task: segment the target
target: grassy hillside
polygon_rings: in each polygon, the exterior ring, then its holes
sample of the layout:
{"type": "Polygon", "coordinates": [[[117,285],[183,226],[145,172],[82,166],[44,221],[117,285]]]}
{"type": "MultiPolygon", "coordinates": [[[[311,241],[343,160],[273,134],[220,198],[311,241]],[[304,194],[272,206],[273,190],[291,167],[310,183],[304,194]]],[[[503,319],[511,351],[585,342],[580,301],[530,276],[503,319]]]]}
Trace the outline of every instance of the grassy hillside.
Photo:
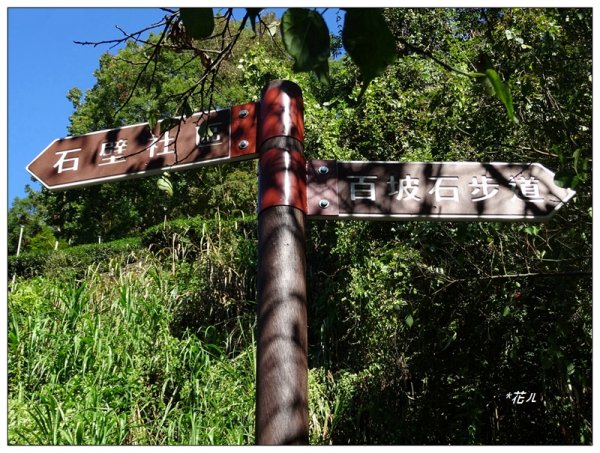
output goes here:
{"type": "MultiPolygon", "coordinates": [[[[97,245],[90,245],[35,258],[25,255],[12,263],[11,271],[20,270],[26,275],[17,278],[9,294],[8,363],[9,389],[9,443],[20,445],[225,445],[254,444],[255,327],[253,290],[255,245],[255,221],[193,221],[177,221],[148,230],[142,239],[97,245]]],[[[318,412],[312,411],[312,442],[322,442],[328,410],[313,372],[311,376],[311,397],[318,412]]]]}
{"type": "MultiPolygon", "coordinates": [[[[532,236],[522,225],[463,224],[459,225],[424,224],[330,223],[309,224],[307,244],[309,289],[309,400],[311,444],[577,444],[591,441],[591,279],[585,274],[519,273],[514,263],[503,278],[487,278],[470,268],[509,259],[510,254],[497,254],[504,241],[532,236]],[[462,244],[460,267],[446,261],[443,242],[462,244]],[[507,391],[536,393],[536,402],[517,406],[506,399],[507,391]]],[[[137,239],[79,247],[37,257],[24,255],[10,262],[9,275],[18,274],[8,296],[8,443],[22,445],[230,445],[254,443],[256,220],[252,218],[225,221],[194,218],[156,225],[137,239]]]]}

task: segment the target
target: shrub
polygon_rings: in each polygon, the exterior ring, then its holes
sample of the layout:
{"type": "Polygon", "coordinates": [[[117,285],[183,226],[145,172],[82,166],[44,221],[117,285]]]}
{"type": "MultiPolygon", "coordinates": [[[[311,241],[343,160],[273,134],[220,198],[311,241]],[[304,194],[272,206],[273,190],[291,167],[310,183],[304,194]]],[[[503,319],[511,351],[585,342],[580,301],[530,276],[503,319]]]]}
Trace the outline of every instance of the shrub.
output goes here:
{"type": "Polygon", "coordinates": [[[133,253],[140,249],[140,238],[125,238],[115,241],[98,244],[87,244],[71,247],[66,249],[47,252],[36,252],[24,253],[19,256],[8,256],[8,276],[16,275],[21,277],[28,278],[43,274],[52,275],[58,275],[66,273],[71,273],[81,276],[88,266],[98,264],[101,269],[105,269],[110,259],[115,258],[128,262],[135,258],[133,253]]]}

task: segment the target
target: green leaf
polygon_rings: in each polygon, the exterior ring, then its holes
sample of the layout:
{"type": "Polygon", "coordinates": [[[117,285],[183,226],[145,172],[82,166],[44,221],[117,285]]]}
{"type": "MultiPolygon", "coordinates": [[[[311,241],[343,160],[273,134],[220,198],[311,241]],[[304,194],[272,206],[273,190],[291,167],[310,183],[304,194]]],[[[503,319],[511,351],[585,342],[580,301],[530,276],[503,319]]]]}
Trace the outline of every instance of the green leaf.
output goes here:
{"type": "Polygon", "coordinates": [[[406,316],[405,321],[409,328],[414,324],[414,320],[412,316],[410,314],[406,316]]]}
{"type": "Polygon", "coordinates": [[[270,35],[270,36],[274,37],[277,33],[277,32],[280,28],[280,22],[276,20],[272,22],[267,26],[267,30],[270,35]]]}
{"type": "Polygon", "coordinates": [[[183,103],[181,107],[181,111],[183,116],[185,117],[189,117],[193,115],[193,111],[188,101],[188,99],[186,99],[183,103]]]}
{"type": "Polygon", "coordinates": [[[513,103],[511,94],[509,90],[502,81],[496,71],[491,68],[485,69],[485,74],[487,79],[491,84],[496,95],[504,105],[507,111],[508,116],[513,123],[517,124],[519,121],[514,112],[513,103]]]}
{"type": "Polygon", "coordinates": [[[160,124],[160,133],[161,135],[168,131],[179,124],[180,120],[176,118],[167,118],[163,120],[162,120],[160,124]]]}
{"type": "Polygon", "coordinates": [[[155,110],[147,112],[147,116],[150,130],[154,130],[158,120],[157,113],[155,110]]]}
{"type": "Polygon", "coordinates": [[[321,81],[327,81],[329,71],[328,60],[330,53],[330,45],[329,30],[322,16],[314,10],[291,8],[284,13],[280,27],[285,50],[295,59],[293,70],[297,72],[315,72],[321,81]]]}
{"type": "Polygon", "coordinates": [[[563,169],[557,172],[554,177],[554,182],[558,187],[565,188],[574,188],[580,183],[580,179],[573,170],[566,168],[568,169],[563,169]]]}
{"type": "Polygon", "coordinates": [[[581,169],[582,170],[583,170],[583,166],[579,165],[583,162],[581,159],[581,149],[576,149],[573,153],[573,167],[576,173],[579,173],[581,169]]]}
{"type": "Polygon", "coordinates": [[[250,20],[251,27],[253,32],[256,33],[256,20],[262,10],[262,8],[246,8],[246,11],[248,16],[250,20]]]}
{"type": "Polygon", "coordinates": [[[504,309],[503,314],[502,316],[504,317],[508,316],[511,312],[509,305],[508,307],[507,305],[504,309]]]}
{"type": "Polygon", "coordinates": [[[186,31],[192,38],[199,39],[204,39],[210,37],[213,32],[215,26],[213,12],[212,8],[180,8],[180,17],[183,22],[186,31]]]}
{"type": "Polygon", "coordinates": [[[342,33],[342,43],[352,60],[358,67],[363,78],[364,88],[376,77],[381,74],[395,58],[396,54],[395,40],[387,25],[380,9],[348,9],[345,16],[344,27],[342,33]]]}
{"type": "Polygon", "coordinates": [[[158,179],[157,184],[158,188],[163,191],[167,193],[168,196],[172,197],[173,195],[173,188],[172,183],[170,179],[170,175],[167,173],[165,173],[158,179]]]}
{"type": "Polygon", "coordinates": [[[214,134],[209,125],[207,121],[202,122],[204,123],[199,124],[198,129],[198,134],[201,141],[201,142],[213,136],[214,134]]]}

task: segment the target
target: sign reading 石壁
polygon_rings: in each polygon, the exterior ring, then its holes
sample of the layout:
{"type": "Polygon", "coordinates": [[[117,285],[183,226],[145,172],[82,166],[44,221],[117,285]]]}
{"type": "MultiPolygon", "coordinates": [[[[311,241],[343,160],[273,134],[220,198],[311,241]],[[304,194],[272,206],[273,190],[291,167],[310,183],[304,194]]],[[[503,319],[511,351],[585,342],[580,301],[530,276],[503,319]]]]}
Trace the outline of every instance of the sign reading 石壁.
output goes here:
{"type": "Polygon", "coordinates": [[[195,114],[186,118],[159,122],[152,130],[149,123],[144,123],[55,140],[27,166],[27,170],[50,190],[59,190],[160,173],[166,170],[179,170],[219,163],[223,161],[242,160],[256,157],[256,124],[255,103],[250,103],[223,110],[195,114]]]}
{"type": "Polygon", "coordinates": [[[308,215],[317,218],[342,218],[428,220],[438,219],[449,220],[547,220],[576,193],[572,190],[560,188],[554,184],[554,174],[540,164],[478,163],[474,162],[415,163],[385,162],[349,162],[316,160],[308,162],[307,168],[308,204],[308,215]]]}

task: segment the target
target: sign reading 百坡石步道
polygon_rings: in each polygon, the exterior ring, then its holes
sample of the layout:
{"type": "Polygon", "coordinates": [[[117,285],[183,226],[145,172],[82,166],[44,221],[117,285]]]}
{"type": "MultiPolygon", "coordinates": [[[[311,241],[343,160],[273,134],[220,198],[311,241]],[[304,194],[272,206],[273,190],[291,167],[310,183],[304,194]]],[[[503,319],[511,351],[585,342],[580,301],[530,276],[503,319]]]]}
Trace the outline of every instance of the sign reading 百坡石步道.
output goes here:
{"type": "Polygon", "coordinates": [[[308,212],[309,217],[321,218],[435,220],[547,220],[576,193],[571,190],[558,187],[554,183],[554,174],[540,164],[479,163],[475,162],[406,163],[394,162],[350,162],[316,160],[307,162],[308,212]]]}

